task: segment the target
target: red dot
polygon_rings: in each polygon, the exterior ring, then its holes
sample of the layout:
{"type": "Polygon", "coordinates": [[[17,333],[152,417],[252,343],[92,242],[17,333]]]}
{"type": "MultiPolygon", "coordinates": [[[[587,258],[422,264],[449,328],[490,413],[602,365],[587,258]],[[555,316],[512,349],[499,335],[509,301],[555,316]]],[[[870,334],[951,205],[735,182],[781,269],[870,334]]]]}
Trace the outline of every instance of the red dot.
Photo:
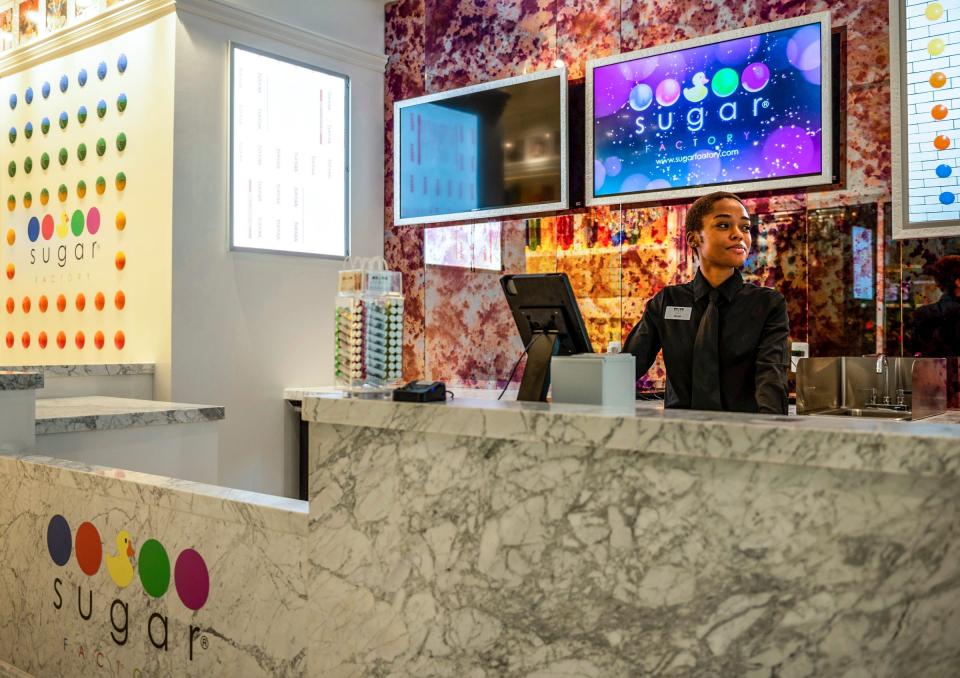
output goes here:
{"type": "Polygon", "coordinates": [[[84,522],[78,527],[75,544],[76,558],[82,572],[89,576],[95,575],[100,568],[103,550],[99,532],[91,522],[84,522]]]}
{"type": "Polygon", "coordinates": [[[78,331],[75,336],[75,343],[77,348],[82,349],[85,344],[85,337],[83,331],[78,331]]]}
{"type": "Polygon", "coordinates": [[[52,237],[54,232],[54,218],[49,214],[44,216],[41,226],[41,232],[44,239],[49,241],[52,237]]]}
{"type": "Polygon", "coordinates": [[[7,348],[13,348],[15,340],[14,335],[12,331],[8,331],[5,337],[7,348]]]}
{"type": "Polygon", "coordinates": [[[9,263],[6,268],[6,275],[9,280],[12,280],[15,276],[15,267],[13,263],[9,263]]]}
{"type": "Polygon", "coordinates": [[[14,300],[12,297],[8,297],[6,304],[6,309],[9,315],[14,312],[16,305],[14,300]]]}
{"type": "Polygon", "coordinates": [[[104,335],[102,331],[97,331],[94,336],[94,343],[95,347],[99,350],[103,348],[105,339],[104,340],[104,335]]]}
{"type": "Polygon", "coordinates": [[[97,292],[94,302],[95,304],[95,308],[99,311],[103,311],[105,304],[105,298],[103,292],[97,292]]]}
{"type": "Polygon", "coordinates": [[[78,293],[75,300],[76,309],[79,311],[84,311],[86,302],[84,293],[78,293]]]}
{"type": "Polygon", "coordinates": [[[64,349],[66,344],[66,337],[65,332],[59,331],[57,335],[56,340],[57,345],[60,349],[64,349]]]}
{"type": "Polygon", "coordinates": [[[66,307],[66,299],[64,295],[60,294],[57,298],[57,308],[59,312],[64,312],[66,307]]]}
{"type": "Polygon", "coordinates": [[[38,301],[38,305],[40,312],[45,313],[48,308],[48,299],[45,295],[41,295],[38,301]]]}
{"type": "Polygon", "coordinates": [[[31,302],[29,297],[25,296],[22,301],[22,309],[25,314],[29,313],[31,309],[31,302]]]}
{"type": "Polygon", "coordinates": [[[41,349],[45,349],[49,340],[45,331],[41,331],[38,336],[38,344],[41,349]]]}
{"type": "Polygon", "coordinates": [[[125,293],[121,290],[116,292],[115,299],[115,305],[118,310],[122,310],[125,306],[125,293]]]}
{"type": "Polygon", "coordinates": [[[29,332],[23,332],[21,339],[21,343],[24,348],[29,348],[30,344],[30,336],[29,332]]]}
{"type": "Polygon", "coordinates": [[[115,345],[118,350],[122,350],[125,345],[125,336],[123,331],[117,331],[115,335],[114,340],[115,345]]]}

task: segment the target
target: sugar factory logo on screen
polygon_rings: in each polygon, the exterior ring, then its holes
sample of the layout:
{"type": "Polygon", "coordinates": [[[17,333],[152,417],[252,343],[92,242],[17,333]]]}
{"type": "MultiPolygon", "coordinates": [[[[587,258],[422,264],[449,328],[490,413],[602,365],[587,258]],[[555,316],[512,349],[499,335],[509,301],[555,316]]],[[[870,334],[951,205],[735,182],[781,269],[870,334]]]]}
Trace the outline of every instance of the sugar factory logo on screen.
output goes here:
{"type": "Polygon", "coordinates": [[[656,190],[818,174],[822,163],[821,64],[820,24],[787,29],[599,67],[594,72],[594,187],[597,197],[656,190]]]}
{"type": "MultiPolygon", "coordinates": [[[[97,527],[92,522],[82,522],[74,533],[65,517],[57,513],[48,522],[46,539],[49,556],[56,566],[66,568],[73,559],[79,572],[88,578],[108,577],[119,590],[108,606],[99,605],[91,586],[84,587],[83,577],[76,585],[76,612],[82,620],[91,620],[95,613],[110,625],[109,634],[116,646],[126,646],[131,634],[142,633],[158,651],[180,651],[192,662],[196,646],[206,650],[208,643],[199,626],[190,625],[185,639],[170,638],[168,619],[163,613],[154,611],[141,624],[130,618],[129,602],[120,597],[120,590],[130,591],[137,587],[136,580],[148,599],[161,600],[170,592],[171,580],[182,605],[194,612],[201,610],[207,602],[210,589],[209,571],[203,558],[195,549],[185,549],[179,553],[171,571],[171,561],[165,546],[155,539],[148,539],[138,546],[133,535],[126,530],[120,530],[105,543],[97,527]]],[[[63,610],[73,606],[71,586],[67,586],[61,576],[53,579],[53,608],[63,610]]],[[[102,663],[105,658],[99,649],[91,658],[101,667],[112,667],[113,662],[102,663]]],[[[87,651],[81,642],[76,653],[85,660],[87,651]]],[[[143,596],[133,594],[133,603],[142,604],[143,596]]],[[[68,639],[64,638],[64,647],[68,648],[68,639]]]]}

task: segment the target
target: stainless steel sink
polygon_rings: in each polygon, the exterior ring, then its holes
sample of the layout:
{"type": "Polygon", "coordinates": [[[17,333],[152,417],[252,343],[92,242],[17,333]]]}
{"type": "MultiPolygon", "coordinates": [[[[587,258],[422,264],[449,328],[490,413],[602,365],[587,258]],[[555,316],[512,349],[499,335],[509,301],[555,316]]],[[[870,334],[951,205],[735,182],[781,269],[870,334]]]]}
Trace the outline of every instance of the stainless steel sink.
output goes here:
{"type": "Polygon", "coordinates": [[[799,360],[797,370],[797,413],[803,415],[843,416],[892,420],[916,420],[943,413],[946,409],[946,360],[941,358],[886,357],[882,355],[859,357],[807,358],[799,360]]]}

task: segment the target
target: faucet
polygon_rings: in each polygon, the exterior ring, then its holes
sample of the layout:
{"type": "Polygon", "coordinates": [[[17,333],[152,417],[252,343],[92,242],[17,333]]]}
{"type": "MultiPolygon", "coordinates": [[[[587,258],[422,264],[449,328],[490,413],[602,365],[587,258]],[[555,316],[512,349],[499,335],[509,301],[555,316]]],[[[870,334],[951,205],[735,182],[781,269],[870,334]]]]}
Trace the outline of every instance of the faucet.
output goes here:
{"type": "Polygon", "coordinates": [[[882,353],[877,354],[876,369],[876,374],[884,374],[888,366],[887,357],[882,353]]]}
{"type": "MultiPolygon", "coordinates": [[[[889,405],[891,402],[889,382],[888,358],[882,353],[878,353],[876,361],[876,374],[883,375],[883,399],[882,404],[889,405]]],[[[874,401],[876,404],[876,399],[874,396],[874,401]]]]}

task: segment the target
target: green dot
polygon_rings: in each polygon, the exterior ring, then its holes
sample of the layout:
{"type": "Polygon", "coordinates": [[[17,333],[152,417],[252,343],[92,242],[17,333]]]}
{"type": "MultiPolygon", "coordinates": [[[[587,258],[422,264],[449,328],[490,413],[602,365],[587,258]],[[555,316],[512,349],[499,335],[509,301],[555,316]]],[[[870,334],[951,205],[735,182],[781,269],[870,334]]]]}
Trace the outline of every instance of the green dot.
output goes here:
{"type": "Polygon", "coordinates": [[[117,137],[116,143],[118,151],[122,152],[125,148],[127,144],[127,138],[125,134],[121,132],[117,137]]]}
{"type": "Polygon", "coordinates": [[[169,587],[171,571],[169,558],[162,544],[153,539],[149,539],[141,546],[138,561],[138,570],[141,583],[147,594],[154,598],[159,598],[165,595],[169,587]]]}
{"type": "Polygon", "coordinates": [[[714,75],[711,83],[711,87],[714,93],[720,97],[725,97],[729,96],[735,92],[739,84],[739,76],[735,70],[731,68],[723,68],[714,75]]]}
{"type": "Polygon", "coordinates": [[[17,132],[15,128],[11,128],[8,134],[8,138],[11,144],[13,144],[16,140],[17,136],[17,132]]]}
{"type": "Polygon", "coordinates": [[[49,119],[45,118],[44,118],[41,123],[41,129],[43,134],[46,135],[49,131],[50,127],[50,123],[49,119]]]}
{"type": "Polygon", "coordinates": [[[81,143],[78,147],[77,151],[78,159],[81,161],[85,160],[87,153],[87,148],[85,144],[81,143]]]}
{"type": "Polygon", "coordinates": [[[78,120],[81,124],[85,123],[87,119],[87,112],[85,108],[81,107],[81,108],[78,112],[77,116],[78,120]]]}
{"type": "Polygon", "coordinates": [[[33,162],[31,157],[27,156],[24,161],[24,170],[26,174],[30,174],[33,166],[33,162]]]}
{"type": "Polygon", "coordinates": [[[40,159],[42,169],[46,170],[49,166],[50,162],[50,158],[48,153],[44,152],[41,156],[41,161],[40,159]]]}
{"type": "Polygon", "coordinates": [[[8,165],[8,174],[12,179],[16,174],[17,166],[15,161],[11,161],[8,165]]]}
{"type": "Polygon", "coordinates": [[[106,149],[106,142],[104,138],[99,138],[96,144],[96,149],[97,155],[102,157],[105,153],[106,149]]]}
{"type": "Polygon", "coordinates": [[[61,148],[59,152],[59,161],[62,166],[66,164],[69,156],[67,149],[61,148]]]}
{"type": "Polygon", "coordinates": [[[125,189],[126,183],[126,176],[124,172],[119,172],[116,176],[115,182],[117,189],[121,191],[125,189]]]}
{"type": "Polygon", "coordinates": [[[81,236],[84,230],[85,218],[83,212],[80,210],[76,210],[73,214],[71,220],[71,230],[74,236],[81,236]]]}

